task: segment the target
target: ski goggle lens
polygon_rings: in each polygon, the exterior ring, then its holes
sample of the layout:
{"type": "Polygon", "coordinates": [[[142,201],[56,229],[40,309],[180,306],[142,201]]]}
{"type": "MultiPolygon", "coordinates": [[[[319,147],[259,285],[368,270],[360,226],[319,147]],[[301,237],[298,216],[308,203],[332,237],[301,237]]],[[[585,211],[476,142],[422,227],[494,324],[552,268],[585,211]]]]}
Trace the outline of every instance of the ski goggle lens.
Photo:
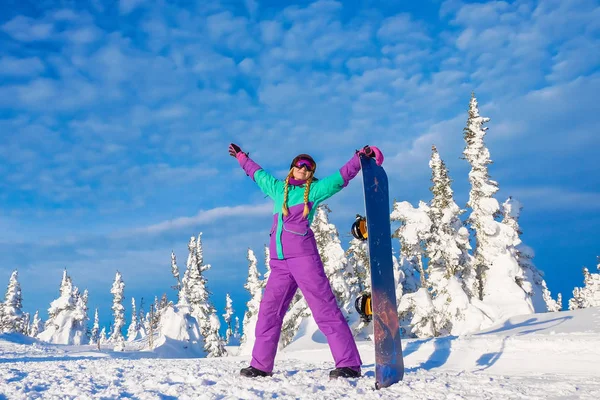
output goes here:
{"type": "Polygon", "coordinates": [[[312,172],[314,169],[314,165],[309,160],[303,159],[299,159],[294,165],[294,166],[300,169],[305,168],[308,172],[312,172]]]}

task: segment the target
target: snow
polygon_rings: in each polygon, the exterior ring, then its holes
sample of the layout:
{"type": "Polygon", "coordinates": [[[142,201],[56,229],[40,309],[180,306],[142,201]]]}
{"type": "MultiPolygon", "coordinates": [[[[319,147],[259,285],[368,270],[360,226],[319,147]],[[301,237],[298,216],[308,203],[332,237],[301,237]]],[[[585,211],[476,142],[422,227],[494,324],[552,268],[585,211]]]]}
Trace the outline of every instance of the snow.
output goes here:
{"type": "MultiPolygon", "coordinates": [[[[108,345],[99,352],[94,346],[51,345],[17,334],[0,334],[0,398],[73,398],[206,399],[253,399],[270,398],[293,399],[500,399],[559,399],[600,399],[600,307],[563,312],[525,315],[511,318],[484,331],[458,337],[453,336],[428,339],[411,339],[403,341],[406,369],[405,380],[381,391],[374,391],[374,356],[372,343],[364,340],[358,343],[363,361],[363,378],[329,381],[328,372],[332,367],[332,359],[327,345],[309,325],[301,327],[310,335],[303,335],[278,354],[273,377],[253,380],[239,377],[239,369],[248,365],[249,356],[235,356],[220,358],[189,358],[185,349],[173,347],[168,354],[133,350],[134,343],[127,343],[125,352],[113,352],[108,345]]],[[[235,347],[228,346],[229,353],[235,353],[235,347]]]]}

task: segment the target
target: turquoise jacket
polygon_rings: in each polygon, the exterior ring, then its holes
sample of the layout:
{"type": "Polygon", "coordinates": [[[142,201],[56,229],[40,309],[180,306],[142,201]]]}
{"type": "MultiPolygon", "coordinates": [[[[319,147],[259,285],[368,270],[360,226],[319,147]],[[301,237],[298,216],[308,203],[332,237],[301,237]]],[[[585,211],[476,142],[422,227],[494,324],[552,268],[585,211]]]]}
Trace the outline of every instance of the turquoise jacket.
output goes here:
{"type": "Polygon", "coordinates": [[[319,204],[334,195],[347,185],[349,181],[357,175],[360,169],[359,155],[355,154],[342,168],[326,178],[312,181],[308,198],[308,206],[310,211],[307,218],[303,217],[304,205],[305,181],[289,180],[287,204],[289,212],[285,218],[281,212],[283,206],[285,181],[277,179],[264,170],[256,163],[244,154],[240,153],[238,160],[242,168],[257,184],[262,191],[274,201],[273,222],[270,234],[270,253],[272,259],[284,259],[318,254],[314,233],[310,228],[316,210],[319,204]]]}

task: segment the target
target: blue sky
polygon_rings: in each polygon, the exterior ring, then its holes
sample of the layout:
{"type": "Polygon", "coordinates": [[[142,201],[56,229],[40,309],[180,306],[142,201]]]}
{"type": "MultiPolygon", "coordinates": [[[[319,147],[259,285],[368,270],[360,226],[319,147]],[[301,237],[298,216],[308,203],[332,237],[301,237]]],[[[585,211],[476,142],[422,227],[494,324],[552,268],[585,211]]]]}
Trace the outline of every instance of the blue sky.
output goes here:
{"type": "MultiPolygon", "coordinates": [[[[493,161],[489,174],[500,184],[499,201],[511,195],[523,202],[522,240],[536,251],[535,264],[544,271],[550,289],[568,299],[574,286],[582,283],[581,267],[594,267],[600,251],[600,165],[598,160],[600,113],[600,8],[595,0],[489,2],[435,1],[221,1],[38,1],[36,6],[3,0],[0,14],[0,281],[8,282],[11,270],[18,268],[26,311],[46,310],[57,294],[63,268],[67,268],[76,286],[90,289],[89,308],[99,307],[104,324],[109,323],[110,287],[117,269],[123,274],[127,297],[150,299],[165,292],[173,299],[170,254],[173,249],[184,267],[188,237],[203,232],[205,260],[213,266],[207,275],[214,302],[222,313],[226,292],[231,292],[240,319],[245,306],[246,251],[250,246],[261,260],[270,225],[270,205],[227,153],[228,142],[236,142],[267,170],[282,177],[293,155],[306,151],[316,157],[320,177],[334,172],[363,144],[378,145],[385,154],[392,198],[413,202],[430,199],[428,161],[433,143],[450,169],[457,202],[464,207],[468,194],[468,163],[460,159],[469,98],[475,90],[481,114],[490,118],[487,142],[493,161]]],[[[364,208],[358,180],[328,202],[345,247],[354,215],[364,208]]]]}

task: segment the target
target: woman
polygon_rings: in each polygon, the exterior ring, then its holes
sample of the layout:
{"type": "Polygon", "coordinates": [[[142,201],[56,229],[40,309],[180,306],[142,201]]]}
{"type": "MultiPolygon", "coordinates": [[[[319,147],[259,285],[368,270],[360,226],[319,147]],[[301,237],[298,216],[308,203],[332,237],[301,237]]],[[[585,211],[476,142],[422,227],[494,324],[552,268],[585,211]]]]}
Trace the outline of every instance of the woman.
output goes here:
{"type": "Polygon", "coordinates": [[[236,158],[243,169],[274,202],[273,223],[270,236],[271,272],[262,298],[255,332],[256,337],[250,366],[241,370],[240,374],[248,378],[271,376],[284,316],[297,289],[301,290],[319,328],[327,338],[335,363],[336,368],[330,372],[330,379],[341,377],[352,378],[361,376],[361,359],[348,324],[339,308],[324,269],[310,225],[318,205],[345,187],[360,171],[359,153],[375,158],[379,165],[383,160],[383,154],[374,146],[366,146],[355,154],[339,171],[321,180],[314,177],[317,165],[313,158],[306,154],[300,154],[293,159],[287,177],[282,181],[275,178],[265,171],[234,143],[229,145],[229,153],[236,158]]]}

